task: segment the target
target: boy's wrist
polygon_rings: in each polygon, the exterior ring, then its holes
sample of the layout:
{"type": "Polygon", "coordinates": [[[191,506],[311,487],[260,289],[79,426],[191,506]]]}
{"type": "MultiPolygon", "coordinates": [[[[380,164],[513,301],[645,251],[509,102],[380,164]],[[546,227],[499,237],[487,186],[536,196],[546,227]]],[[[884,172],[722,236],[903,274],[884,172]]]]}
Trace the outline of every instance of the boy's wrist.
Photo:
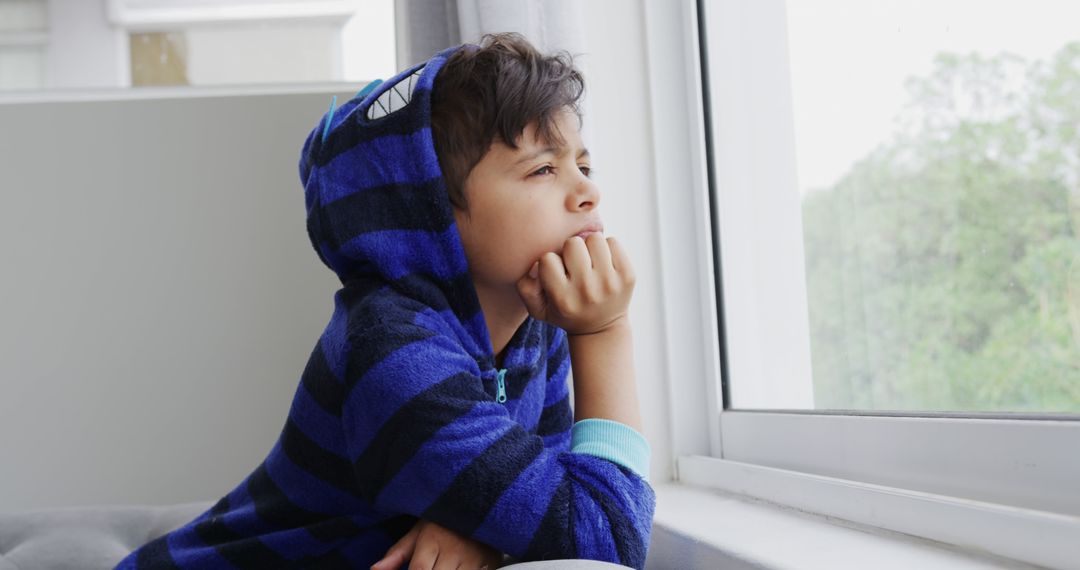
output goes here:
{"type": "Polygon", "coordinates": [[[579,333],[574,333],[567,331],[567,336],[568,340],[572,340],[576,338],[593,337],[591,336],[607,334],[611,336],[622,334],[622,331],[630,331],[630,323],[626,314],[623,314],[606,325],[594,331],[579,333]]]}
{"type": "Polygon", "coordinates": [[[591,418],[606,419],[622,423],[641,432],[641,419],[638,403],[633,361],[633,342],[631,329],[628,319],[624,319],[601,331],[590,334],[567,336],[574,383],[574,403],[575,421],[591,418]]]}
{"type": "Polygon", "coordinates": [[[584,358],[606,360],[608,365],[616,364],[611,360],[624,356],[628,358],[632,356],[632,333],[629,320],[623,317],[600,330],[587,333],[567,333],[567,340],[572,364],[581,364],[580,360],[584,358]]]}

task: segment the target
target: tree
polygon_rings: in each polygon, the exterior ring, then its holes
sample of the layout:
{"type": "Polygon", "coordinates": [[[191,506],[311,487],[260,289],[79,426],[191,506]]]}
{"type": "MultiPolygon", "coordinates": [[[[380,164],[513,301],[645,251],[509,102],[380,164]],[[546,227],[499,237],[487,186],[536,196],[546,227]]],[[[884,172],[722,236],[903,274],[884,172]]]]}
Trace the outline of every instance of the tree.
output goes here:
{"type": "Polygon", "coordinates": [[[895,136],[855,163],[837,185],[805,196],[803,210],[815,396],[818,408],[1060,412],[1080,412],[1080,42],[1064,46],[1050,61],[1028,63],[1014,55],[939,54],[929,75],[908,80],[909,104],[900,114],[895,136]]]}

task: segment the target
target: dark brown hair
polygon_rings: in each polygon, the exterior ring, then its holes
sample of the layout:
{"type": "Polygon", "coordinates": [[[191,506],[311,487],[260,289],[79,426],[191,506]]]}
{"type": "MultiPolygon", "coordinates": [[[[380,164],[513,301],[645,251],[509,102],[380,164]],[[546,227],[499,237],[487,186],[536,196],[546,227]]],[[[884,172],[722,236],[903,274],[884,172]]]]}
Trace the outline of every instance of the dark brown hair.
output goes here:
{"type": "Polygon", "coordinates": [[[579,102],[584,90],[583,75],[574,67],[571,54],[564,52],[544,56],[519,33],[485,34],[479,46],[466,45],[450,56],[436,77],[432,94],[432,130],[435,148],[451,202],[458,209],[468,209],[463,186],[470,172],[483,157],[496,139],[513,148],[527,125],[536,122],[538,139],[560,145],[564,143],[555,123],[558,113],[566,108],[572,110],[581,122],[579,102]]]}

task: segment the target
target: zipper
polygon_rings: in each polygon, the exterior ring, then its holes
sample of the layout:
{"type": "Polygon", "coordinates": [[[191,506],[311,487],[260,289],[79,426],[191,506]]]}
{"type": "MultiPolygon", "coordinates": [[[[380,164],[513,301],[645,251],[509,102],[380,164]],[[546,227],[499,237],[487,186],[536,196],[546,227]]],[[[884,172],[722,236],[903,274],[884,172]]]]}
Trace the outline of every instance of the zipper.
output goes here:
{"type": "Polygon", "coordinates": [[[496,401],[500,403],[505,403],[507,399],[505,387],[505,375],[507,371],[506,369],[502,369],[498,372],[497,383],[497,394],[496,401]]]}

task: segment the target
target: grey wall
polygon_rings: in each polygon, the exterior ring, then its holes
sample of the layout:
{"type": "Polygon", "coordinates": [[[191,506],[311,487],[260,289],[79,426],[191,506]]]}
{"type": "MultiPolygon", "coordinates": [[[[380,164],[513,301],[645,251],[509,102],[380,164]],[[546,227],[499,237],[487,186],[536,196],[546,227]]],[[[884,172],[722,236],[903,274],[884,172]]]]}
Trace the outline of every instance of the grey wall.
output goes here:
{"type": "MultiPolygon", "coordinates": [[[[39,507],[124,503],[162,504],[218,498],[258,465],[277,438],[303,366],[331,313],[337,278],[319,261],[304,232],[305,210],[296,164],[304,138],[328,107],[331,91],[321,93],[166,97],[146,100],[16,103],[0,103],[0,512],[39,507]]],[[[348,85],[338,101],[356,92],[348,85]]]]}

